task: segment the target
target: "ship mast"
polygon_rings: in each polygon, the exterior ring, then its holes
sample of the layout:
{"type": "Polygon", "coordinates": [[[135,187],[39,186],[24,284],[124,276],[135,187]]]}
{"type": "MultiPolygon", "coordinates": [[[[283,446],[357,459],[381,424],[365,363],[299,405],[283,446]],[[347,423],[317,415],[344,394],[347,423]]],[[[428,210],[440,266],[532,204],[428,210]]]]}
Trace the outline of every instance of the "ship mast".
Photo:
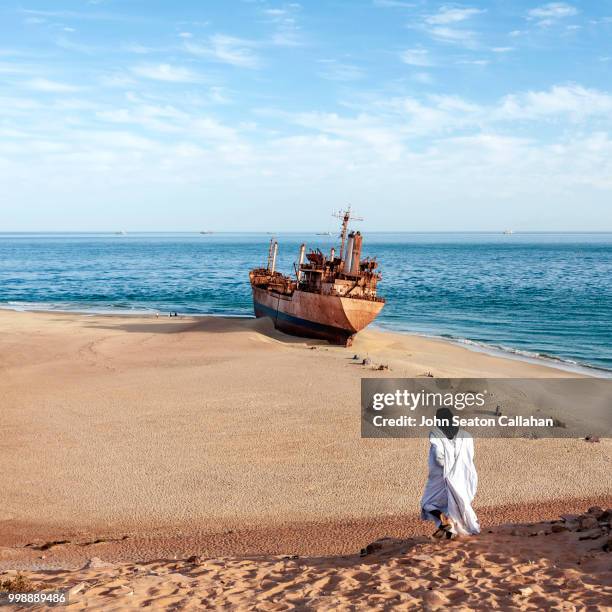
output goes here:
{"type": "Polygon", "coordinates": [[[344,263],[344,250],[348,229],[349,221],[354,220],[363,221],[363,218],[351,215],[351,209],[350,204],[345,211],[340,210],[336,213],[332,213],[334,217],[342,219],[341,241],[340,252],[340,257],[341,263],[344,263]]]}

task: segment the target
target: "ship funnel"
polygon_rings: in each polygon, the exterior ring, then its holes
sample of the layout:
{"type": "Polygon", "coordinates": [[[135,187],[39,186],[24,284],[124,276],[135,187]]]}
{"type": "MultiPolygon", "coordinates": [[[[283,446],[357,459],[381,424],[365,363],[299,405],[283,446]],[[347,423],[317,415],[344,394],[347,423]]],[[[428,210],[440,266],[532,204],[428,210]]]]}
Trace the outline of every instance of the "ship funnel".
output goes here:
{"type": "Polygon", "coordinates": [[[348,237],[344,259],[344,273],[350,273],[352,256],[353,248],[354,236],[354,232],[351,232],[348,237]]]}
{"type": "Polygon", "coordinates": [[[266,267],[268,271],[269,272],[271,268],[272,256],[274,245],[274,238],[271,238],[270,241],[268,252],[267,265],[266,267]]]}
{"type": "Polygon", "coordinates": [[[301,268],[304,262],[306,245],[303,242],[300,247],[299,256],[299,261],[298,266],[297,275],[298,283],[301,279],[301,268]]]}
{"type": "Polygon", "coordinates": [[[276,240],[274,243],[272,255],[272,259],[270,273],[274,275],[275,269],[276,261],[278,250],[278,243],[276,240]]]}
{"type": "Polygon", "coordinates": [[[351,274],[359,274],[360,269],[360,265],[362,245],[362,236],[360,232],[356,232],[353,239],[352,256],[350,271],[351,274]]]}

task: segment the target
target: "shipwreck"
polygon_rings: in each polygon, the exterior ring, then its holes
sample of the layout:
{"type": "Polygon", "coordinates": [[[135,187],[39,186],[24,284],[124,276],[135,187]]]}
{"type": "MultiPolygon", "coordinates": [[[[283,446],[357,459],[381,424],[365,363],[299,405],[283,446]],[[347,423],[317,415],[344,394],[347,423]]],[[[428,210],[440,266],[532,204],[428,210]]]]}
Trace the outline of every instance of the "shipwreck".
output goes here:
{"type": "Polygon", "coordinates": [[[276,328],[288,334],[326,340],[333,344],[350,346],[355,335],[373,321],[384,307],[385,300],[377,295],[377,284],[381,277],[376,258],[362,258],[362,234],[358,231],[349,231],[349,223],[353,218],[350,209],[336,214],[342,221],[339,250],[333,247],[327,255],[318,249],[306,253],[306,244],[300,245],[298,262],[294,264],[294,274],[290,276],[276,271],[278,243],[273,237],[270,242],[266,267],[251,270],[249,276],[252,289],[255,317],[270,317],[276,328]]]}

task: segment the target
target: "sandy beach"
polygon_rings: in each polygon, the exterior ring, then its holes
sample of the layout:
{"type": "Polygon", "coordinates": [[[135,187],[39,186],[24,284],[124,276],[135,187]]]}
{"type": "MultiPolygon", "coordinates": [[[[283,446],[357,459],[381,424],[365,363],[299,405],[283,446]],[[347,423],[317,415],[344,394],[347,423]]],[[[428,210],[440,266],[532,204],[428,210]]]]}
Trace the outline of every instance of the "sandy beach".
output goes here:
{"type": "Polygon", "coordinates": [[[589,512],[552,521],[494,527],[477,537],[442,543],[423,537],[378,539],[359,554],[332,557],[254,556],[207,558],[195,555],[187,558],[157,560],[141,563],[110,563],[94,556],[80,570],[30,571],[26,575],[8,571],[6,580],[17,581],[39,590],[62,589],[68,598],[68,609],[130,610],[145,607],[168,610],[230,609],[235,610],[530,610],[606,610],[612,596],[612,572],[609,564],[611,512],[592,507],[589,512]]]}
{"type": "MultiPolygon", "coordinates": [[[[196,555],[237,559],[264,555],[269,572],[283,562],[269,555],[352,555],[379,537],[417,538],[433,531],[418,519],[418,503],[426,478],[427,440],[366,440],[360,438],[359,393],[361,377],[564,377],[575,375],[548,367],[479,353],[443,341],[370,330],[360,333],[351,349],[277,334],[265,319],[134,317],[0,311],[0,395],[2,402],[0,461],[3,467],[3,503],[0,512],[0,569],[79,569],[94,556],[112,563],[134,564],[196,555]],[[370,358],[370,366],[351,360],[354,354],[370,358]],[[390,370],[375,370],[382,363],[390,370]]],[[[508,440],[479,439],[476,444],[476,461],[480,479],[475,508],[486,527],[554,519],[564,512],[584,512],[588,506],[612,507],[611,440],[591,444],[580,439],[508,440]]]]}

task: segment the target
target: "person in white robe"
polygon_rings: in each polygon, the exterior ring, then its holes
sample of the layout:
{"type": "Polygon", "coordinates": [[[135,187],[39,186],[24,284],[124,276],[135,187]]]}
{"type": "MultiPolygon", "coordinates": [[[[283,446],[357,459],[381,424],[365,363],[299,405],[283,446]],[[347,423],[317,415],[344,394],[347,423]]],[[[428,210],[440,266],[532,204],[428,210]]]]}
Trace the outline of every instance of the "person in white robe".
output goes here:
{"type": "Polygon", "coordinates": [[[476,493],[478,479],[474,463],[474,444],[472,436],[466,431],[452,425],[452,413],[447,407],[437,410],[436,417],[440,424],[430,432],[429,469],[429,476],[421,502],[422,519],[434,521],[438,528],[434,536],[451,538],[457,535],[467,535],[478,534],[480,530],[478,519],[472,507],[472,502],[476,493]]]}

